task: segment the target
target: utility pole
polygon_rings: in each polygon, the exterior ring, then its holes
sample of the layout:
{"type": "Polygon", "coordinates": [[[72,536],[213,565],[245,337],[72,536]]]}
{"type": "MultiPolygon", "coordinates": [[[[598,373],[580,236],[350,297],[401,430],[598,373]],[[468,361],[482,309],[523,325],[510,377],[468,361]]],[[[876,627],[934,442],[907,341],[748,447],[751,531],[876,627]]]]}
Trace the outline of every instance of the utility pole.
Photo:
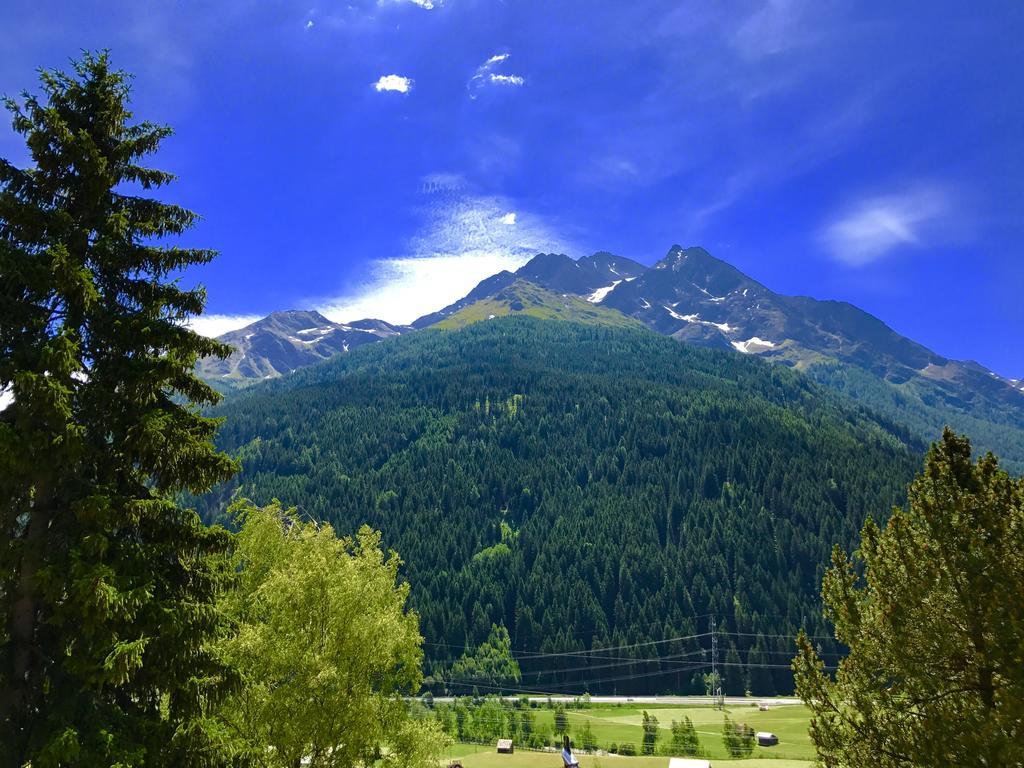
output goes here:
{"type": "Polygon", "coordinates": [[[710,625],[712,641],[712,677],[714,706],[719,709],[724,709],[724,695],[722,689],[720,676],[718,672],[718,640],[715,625],[715,619],[712,615],[710,625]]]}

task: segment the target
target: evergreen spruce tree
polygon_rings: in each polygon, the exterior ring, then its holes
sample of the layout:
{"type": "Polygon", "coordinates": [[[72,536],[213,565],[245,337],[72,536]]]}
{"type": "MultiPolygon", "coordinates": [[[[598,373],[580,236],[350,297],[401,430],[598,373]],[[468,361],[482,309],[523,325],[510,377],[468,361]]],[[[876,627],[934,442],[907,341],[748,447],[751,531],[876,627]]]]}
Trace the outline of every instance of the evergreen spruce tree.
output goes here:
{"type": "Polygon", "coordinates": [[[174,179],[170,174],[139,165],[171,133],[169,128],[134,120],[128,108],[129,78],[101,54],[85,54],[70,72],[41,71],[41,95],[4,100],[31,153],[32,165],[24,170],[0,159],[0,388],[13,393],[14,402],[0,414],[0,757],[5,765],[61,766],[160,765],[223,765],[206,713],[237,678],[210,655],[209,642],[222,626],[213,602],[226,577],[220,563],[230,541],[225,530],[204,528],[194,511],[180,508],[173,500],[178,491],[204,492],[233,473],[236,465],[211,445],[217,422],[197,412],[218,396],[193,374],[197,358],[228,352],[225,346],[186,329],[185,320],[203,311],[204,291],[183,289],[171,278],[186,267],[210,261],[214,252],[162,246],[159,241],[189,229],[196,215],[144,195],[174,179]]]}

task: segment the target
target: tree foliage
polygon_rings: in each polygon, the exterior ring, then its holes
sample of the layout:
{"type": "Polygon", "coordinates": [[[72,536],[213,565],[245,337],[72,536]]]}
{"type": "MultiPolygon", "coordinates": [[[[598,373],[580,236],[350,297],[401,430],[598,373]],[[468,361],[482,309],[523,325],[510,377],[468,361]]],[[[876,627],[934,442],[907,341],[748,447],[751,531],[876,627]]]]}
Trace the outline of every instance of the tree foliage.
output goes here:
{"type": "Polygon", "coordinates": [[[753,753],[755,734],[753,728],[744,723],[738,723],[732,720],[726,714],[723,725],[723,743],[729,755],[735,758],[747,757],[753,753]]]}
{"type": "Polygon", "coordinates": [[[553,715],[554,731],[556,735],[566,735],[569,731],[569,724],[567,711],[563,705],[559,704],[556,708],[553,715]]]}
{"type": "Polygon", "coordinates": [[[408,585],[397,583],[398,557],[381,552],[379,534],[364,526],[354,538],[337,538],[330,526],[301,521],[294,510],[284,510],[276,503],[260,508],[241,501],[232,507],[241,520],[233,562],[239,574],[239,588],[224,595],[223,610],[237,624],[237,631],[223,639],[218,648],[227,663],[240,671],[244,684],[225,704],[220,712],[231,734],[239,735],[242,752],[256,764],[272,768],[308,765],[312,768],[347,768],[383,760],[383,764],[406,768],[434,766],[443,739],[431,721],[411,718],[403,695],[419,689],[422,657],[417,615],[406,608],[408,585]]]}
{"type": "Polygon", "coordinates": [[[694,725],[688,716],[684,716],[681,721],[672,720],[671,732],[670,754],[674,756],[699,756],[701,752],[698,736],[694,725]]]}
{"type": "Polygon", "coordinates": [[[906,509],[895,509],[883,531],[870,519],[864,526],[856,564],[837,548],[822,587],[827,616],[835,625],[836,638],[851,649],[832,681],[806,634],[799,635],[800,653],[794,661],[799,693],[812,711],[811,735],[823,764],[847,768],[966,765],[1011,766],[1024,764],[1024,480],[1009,477],[990,453],[973,464],[969,441],[947,430],[927,455],[924,470],[912,484],[906,509]]]}
{"type": "Polygon", "coordinates": [[[641,750],[643,755],[655,755],[656,749],[659,734],[659,722],[657,717],[651,715],[645,710],[642,714],[642,748],[641,750]]]}
{"type": "Polygon", "coordinates": [[[223,623],[212,605],[224,579],[215,557],[229,545],[226,531],[204,527],[195,513],[172,500],[181,489],[200,494],[231,475],[236,465],[211,444],[217,421],[200,415],[195,406],[213,404],[219,396],[193,374],[197,358],[226,353],[225,346],[188,330],[184,322],[204,309],[204,291],[181,289],[172,277],[183,268],[210,261],[214,252],[158,245],[192,226],[195,214],[144,194],[173,180],[172,175],[139,164],[170,134],[169,128],[131,120],[128,76],[111,69],[106,54],[85,54],[70,72],[41,71],[41,95],[5,100],[15,131],[24,137],[33,163],[24,170],[0,159],[0,391],[9,390],[15,400],[0,416],[0,746],[5,764],[100,766],[119,764],[216,766],[224,759],[203,727],[210,709],[232,684],[232,672],[210,656],[209,645],[223,623]]]}
{"type": "Polygon", "coordinates": [[[521,680],[520,667],[512,654],[510,637],[508,631],[504,626],[492,625],[491,631],[487,639],[473,651],[464,653],[453,665],[446,679],[450,686],[458,689],[460,681],[467,681],[470,686],[482,683],[490,690],[501,692],[504,686],[513,686],[521,680]]]}
{"type": "Polygon", "coordinates": [[[576,738],[582,749],[586,751],[591,752],[597,749],[598,745],[596,738],[591,726],[589,719],[584,721],[583,725],[578,732],[576,738]]]}

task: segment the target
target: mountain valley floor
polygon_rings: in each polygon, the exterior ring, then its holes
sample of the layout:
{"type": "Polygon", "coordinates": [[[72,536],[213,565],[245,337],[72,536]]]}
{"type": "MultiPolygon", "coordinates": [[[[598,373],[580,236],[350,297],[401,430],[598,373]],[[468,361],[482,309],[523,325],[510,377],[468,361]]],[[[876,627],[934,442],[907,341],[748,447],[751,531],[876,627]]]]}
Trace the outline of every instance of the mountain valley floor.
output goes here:
{"type": "MultiPolygon", "coordinates": [[[[659,736],[656,748],[660,754],[670,743],[672,721],[689,717],[696,729],[705,758],[713,761],[714,767],[740,765],[750,768],[769,766],[773,768],[808,768],[816,757],[808,732],[810,714],[806,707],[798,703],[771,706],[766,712],[756,708],[759,700],[753,697],[747,705],[728,704],[723,711],[710,706],[618,705],[593,705],[584,709],[567,709],[568,731],[576,746],[576,736],[585,723],[589,723],[599,748],[605,753],[611,745],[632,744],[639,754],[643,735],[642,727],[643,711],[659,720],[659,736]],[[730,759],[724,747],[722,734],[725,715],[735,722],[747,724],[755,730],[775,733],[780,743],[772,747],[755,746],[752,756],[742,759],[730,759]]],[[[523,750],[518,747],[513,755],[497,754],[494,745],[456,743],[447,749],[442,757],[445,764],[457,759],[466,768],[560,768],[560,756],[553,753],[523,750]]],[[[613,754],[590,755],[581,753],[579,759],[581,768],[667,768],[669,756],[663,754],[641,757],[629,757],[613,754]]],[[[553,733],[555,709],[538,708],[534,710],[536,731],[553,733]]]]}

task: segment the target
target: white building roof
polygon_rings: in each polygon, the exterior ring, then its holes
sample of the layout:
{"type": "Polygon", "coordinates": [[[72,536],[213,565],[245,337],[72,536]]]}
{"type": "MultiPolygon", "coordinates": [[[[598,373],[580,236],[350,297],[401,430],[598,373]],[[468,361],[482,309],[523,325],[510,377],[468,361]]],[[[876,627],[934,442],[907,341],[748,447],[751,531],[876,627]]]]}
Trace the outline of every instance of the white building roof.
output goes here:
{"type": "Polygon", "coordinates": [[[680,758],[674,757],[670,759],[669,768],[711,768],[711,764],[709,760],[692,758],[680,758]]]}

